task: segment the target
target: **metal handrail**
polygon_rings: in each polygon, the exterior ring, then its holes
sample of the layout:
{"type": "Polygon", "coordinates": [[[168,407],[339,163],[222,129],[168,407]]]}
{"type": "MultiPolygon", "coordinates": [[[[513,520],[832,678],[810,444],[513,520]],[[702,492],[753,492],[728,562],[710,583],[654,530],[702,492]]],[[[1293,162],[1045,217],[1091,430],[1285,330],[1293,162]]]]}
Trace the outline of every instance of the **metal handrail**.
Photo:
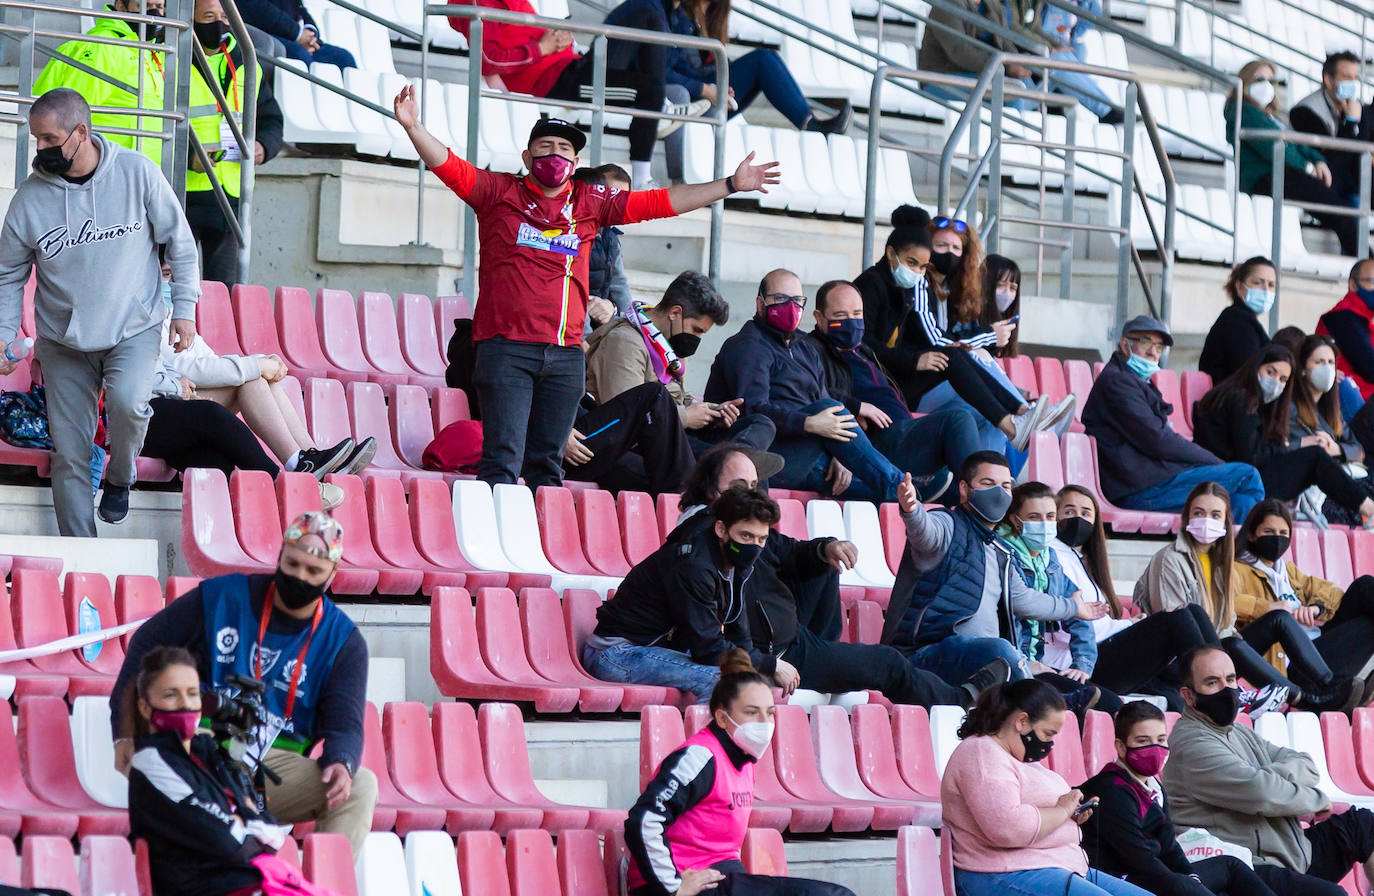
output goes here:
{"type": "MultiPolygon", "coordinates": [[[[426,5],[424,15],[472,19],[469,31],[469,88],[466,159],[476,165],[477,158],[480,97],[497,96],[507,101],[578,107],[560,100],[484,90],[482,78],[483,22],[529,26],[552,30],[562,30],[593,36],[594,71],[592,93],[593,120],[588,148],[592,165],[599,164],[605,120],[606,47],[608,39],[708,50],[716,56],[718,83],[729,84],[729,58],[724,44],[714,39],[600,24],[586,24],[483,7],[426,5]]],[[[710,114],[695,119],[659,111],[629,110],[633,116],[665,120],[692,120],[710,125],[714,131],[713,180],[724,177],[725,128],[728,115],[728,91],[720,90],[710,114]]],[[[463,204],[464,255],[463,286],[465,295],[476,296],[476,218],[471,206],[463,204]]],[[[719,283],[723,237],[723,202],[711,203],[708,274],[713,282],[719,283]]],[[[428,39],[421,44],[422,63],[427,69],[428,39]]]]}

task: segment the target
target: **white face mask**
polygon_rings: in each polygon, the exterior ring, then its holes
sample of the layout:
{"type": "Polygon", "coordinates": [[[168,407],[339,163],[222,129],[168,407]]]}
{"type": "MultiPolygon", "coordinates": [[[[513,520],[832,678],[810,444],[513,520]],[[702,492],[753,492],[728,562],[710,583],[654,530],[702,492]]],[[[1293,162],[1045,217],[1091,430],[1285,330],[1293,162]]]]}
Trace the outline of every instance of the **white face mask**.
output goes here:
{"type": "Polygon", "coordinates": [[[1262,108],[1266,107],[1275,99],[1276,89],[1273,83],[1267,80],[1258,80],[1251,83],[1248,89],[1249,98],[1262,108]]]}
{"type": "Polygon", "coordinates": [[[1016,299],[1016,294],[1014,290],[1012,291],[997,291],[994,296],[996,306],[999,312],[1005,312],[1016,299]]]}
{"type": "Polygon", "coordinates": [[[757,759],[768,747],[771,742],[776,724],[772,721],[753,721],[741,723],[730,717],[730,721],[736,726],[731,735],[732,740],[744,751],[757,759]]]}
{"type": "Polygon", "coordinates": [[[1336,369],[1334,365],[1328,364],[1322,364],[1310,371],[1308,377],[1310,384],[1320,392],[1325,393],[1332,389],[1336,381],[1336,369]]]}
{"type": "Polygon", "coordinates": [[[1216,541],[1224,535],[1226,530],[1225,524],[1221,520],[1217,520],[1210,517],[1195,517],[1188,522],[1185,528],[1188,534],[1196,541],[1201,544],[1208,545],[1216,541]]]}

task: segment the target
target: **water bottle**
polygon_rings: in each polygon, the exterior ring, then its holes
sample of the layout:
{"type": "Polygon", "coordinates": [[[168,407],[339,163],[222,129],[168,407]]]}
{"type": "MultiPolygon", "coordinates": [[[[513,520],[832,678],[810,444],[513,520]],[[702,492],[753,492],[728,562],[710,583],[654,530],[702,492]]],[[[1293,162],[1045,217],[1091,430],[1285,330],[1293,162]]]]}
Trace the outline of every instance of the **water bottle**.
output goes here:
{"type": "Polygon", "coordinates": [[[34,345],[34,339],[31,337],[21,337],[13,340],[5,346],[4,353],[7,360],[11,362],[18,362],[29,355],[34,345]]]}

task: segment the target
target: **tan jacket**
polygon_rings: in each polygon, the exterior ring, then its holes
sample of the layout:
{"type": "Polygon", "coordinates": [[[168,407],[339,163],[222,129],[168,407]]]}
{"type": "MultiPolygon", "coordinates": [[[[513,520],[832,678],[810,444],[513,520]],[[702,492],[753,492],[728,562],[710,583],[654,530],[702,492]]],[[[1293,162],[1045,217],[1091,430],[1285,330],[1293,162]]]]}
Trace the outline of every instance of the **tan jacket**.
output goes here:
{"type": "MultiPolygon", "coordinates": [[[[1145,571],[1137,582],[1133,594],[1133,601],[1145,614],[1173,611],[1194,603],[1206,608],[1208,601],[1204,598],[1201,566],[1192,550],[1185,532],[1180,531],[1173,543],[1160,549],[1151,559],[1145,571]]],[[[1211,619],[1220,637],[1225,638],[1235,634],[1236,620],[1234,613],[1227,619],[1211,619]]],[[[1220,570],[1213,570],[1218,580],[1214,584],[1214,589],[1221,590],[1228,586],[1219,581],[1220,570]]],[[[1230,587],[1233,594],[1238,590],[1234,568],[1230,587]]]]}
{"type": "MultiPolygon", "coordinates": [[[[586,390],[599,403],[603,403],[628,390],[644,384],[659,381],[653,369],[649,354],[638,326],[624,317],[617,316],[596,329],[586,338],[586,390]]],[[[679,382],[670,380],[666,387],[675,403],[681,408],[693,403],[694,399],[679,382]]]]}
{"type": "MultiPolygon", "coordinates": [[[[1238,624],[1243,626],[1266,614],[1278,599],[1266,575],[1251,564],[1237,561],[1235,568],[1236,589],[1234,599],[1238,624]]],[[[1285,561],[1289,580],[1298,599],[1304,605],[1317,605],[1325,610],[1324,619],[1329,620],[1339,605],[1344,591],[1336,584],[1316,577],[1303,574],[1293,563],[1285,561]]],[[[1281,673],[1286,673],[1288,661],[1280,646],[1276,644],[1266,653],[1266,659],[1281,673]]]]}

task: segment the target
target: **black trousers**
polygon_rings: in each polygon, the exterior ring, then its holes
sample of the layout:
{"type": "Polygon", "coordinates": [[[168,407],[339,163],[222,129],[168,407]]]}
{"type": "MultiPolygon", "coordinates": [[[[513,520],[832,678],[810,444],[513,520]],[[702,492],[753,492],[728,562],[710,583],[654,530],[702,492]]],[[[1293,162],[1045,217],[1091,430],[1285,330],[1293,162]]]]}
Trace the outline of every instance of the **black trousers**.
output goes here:
{"type": "Polygon", "coordinates": [[[695,462],[675,405],[666,389],[655,381],[633,388],[578,416],[574,427],[586,437],[584,444],[595,456],[583,465],[565,464],[565,478],[578,481],[593,482],[610,491],[630,490],[647,491],[654,495],[679,491],[682,478],[695,462]]]}
{"type": "Polygon", "coordinates": [[[805,627],[799,628],[796,640],[783,653],[782,658],[796,667],[800,675],[802,687],[827,693],[874,689],[895,703],[918,705],[928,708],[938,704],[968,706],[969,694],[960,687],[949,685],[932,673],[916,669],[897,649],[884,645],[864,645],[822,640],[805,627]]]}
{"type": "MultiPolygon", "coordinates": [[[[1284,171],[1284,199],[1338,206],[1349,206],[1348,197],[1303,171],[1290,167],[1284,171]]],[[[1361,248],[1358,230],[1358,219],[1352,216],[1317,213],[1312,214],[1325,228],[1334,232],[1340,241],[1342,254],[1347,256],[1364,257],[1368,250],[1361,248]]],[[[1265,173],[1249,192],[1253,195],[1273,195],[1272,175],[1265,173]]],[[[1269,222],[1259,222],[1261,227],[1270,227],[1269,222]]]]}
{"type": "Polygon", "coordinates": [[[948,381],[957,394],[967,402],[982,416],[994,424],[999,423],[1005,415],[1015,415],[1024,402],[1011,394],[982,365],[970,358],[965,351],[958,349],[940,350],[949,361],[944,371],[894,371],[893,375],[904,392],[904,397],[909,407],[916,408],[925,394],[944,382],[948,381]]]}
{"type": "Polygon", "coordinates": [[[1318,446],[1310,446],[1285,453],[1256,467],[1264,483],[1267,496],[1285,501],[1293,501],[1307,488],[1315,484],[1332,500],[1349,510],[1357,510],[1366,497],[1365,493],[1331,456],[1318,446]]]}
{"type": "Polygon", "coordinates": [[[1312,642],[1337,677],[1353,677],[1367,675],[1369,662],[1374,654],[1374,576],[1362,576],[1351,582],[1332,618],[1321,628],[1322,634],[1312,642]]]}
{"type": "Polygon", "coordinates": [[[1146,880],[1138,875],[1125,875],[1127,881],[1157,896],[1275,896],[1274,891],[1264,884],[1252,869],[1237,858],[1230,856],[1220,856],[1192,862],[1191,873],[1197,876],[1198,880],[1183,874],[1176,873],[1166,876],[1151,876],[1146,880]]]}
{"type": "MultiPolygon", "coordinates": [[[[606,102],[611,105],[631,107],[661,113],[664,99],[664,67],[662,59],[664,47],[654,47],[660,57],[656,76],[642,71],[632,71],[614,67],[609,64],[616,56],[608,48],[608,66],[606,72],[606,102]]],[[[594,71],[593,55],[589,54],[568,65],[547,93],[548,98],[591,102],[594,71]]],[[[637,117],[632,120],[629,132],[631,161],[651,161],[657,133],[657,119],[637,117]]]]}
{"type": "Polygon", "coordinates": [[[239,418],[217,403],[207,400],[185,400],[155,397],[150,402],[152,413],[141,452],[142,456],[161,459],[180,472],[190,468],[210,468],[222,470],[227,477],[236,469],[261,470],[275,477],[281,469],[263,450],[256,437],[239,418]]]}
{"type": "Polygon", "coordinates": [[[1334,674],[1314,644],[1291,613],[1281,610],[1272,610],[1239,630],[1240,637],[1258,653],[1263,653],[1276,644],[1282,647],[1289,660],[1290,678],[1305,683],[1307,687],[1328,687],[1334,679],[1334,674]]]}
{"type": "MultiPolygon", "coordinates": [[[[743,864],[736,860],[717,863],[711,867],[724,874],[724,879],[712,889],[705,891],[713,896],[856,896],[850,889],[840,885],[807,879],[748,874],[745,870],[743,864]]],[[[631,891],[632,896],[642,896],[653,891],[647,885],[631,891]]]]}
{"type": "Polygon", "coordinates": [[[792,594],[796,602],[798,627],[807,629],[823,641],[838,641],[842,632],[843,620],[838,571],[831,570],[821,575],[807,578],[788,576],[786,570],[779,569],[780,578],[792,594]]]}
{"type": "Polygon", "coordinates": [[[1204,609],[1196,604],[1176,610],[1150,614],[1098,644],[1098,658],[1090,681],[1120,694],[1139,693],[1182,653],[1197,646],[1220,643],[1214,628],[1204,609]]]}
{"type": "Polygon", "coordinates": [[[214,228],[192,226],[192,231],[201,251],[202,279],[222,282],[227,286],[231,287],[239,282],[239,271],[238,244],[231,232],[214,228]]]}
{"type": "MultiPolygon", "coordinates": [[[[1082,689],[1089,686],[1078,682],[1073,679],[1055,672],[1048,672],[1035,675],[1036,679],[1051,685],[1062,694],[1066,695],[1082,689]]],[[[1095,682],[1090,682],[1091,686],[1096,686],[1099,693],[1098,699],[1092,708],[1105,712],[1114,717],[1124,704],[1120,697],[1109,689],[1095,682]]]]}
{"type": "Polygon", "coordinates": [[[771,419],[761,414],[747,414],[739,416],[731,427],[710,426],[688,431],[689,442],[698,457],[715,445],[727,441],[762,451],[767,450],[771,445],[776,433],[776,426],[771,419]]]}
{"type": "Polygon", "coordinates": [[[1355,864],[1366,862],[1374,851],[1374,813],[1362,808],[1354,808],[1307,828],[1304,832],[1312,848],[1312,859],[1306,873],[1302,874],[1283,867],[1268,865],[1256,866],[1255,871],[1266,884],[1281,896],[1342,896],[1345,892],[1338,882],[1347,875],[1355,864]]]}

